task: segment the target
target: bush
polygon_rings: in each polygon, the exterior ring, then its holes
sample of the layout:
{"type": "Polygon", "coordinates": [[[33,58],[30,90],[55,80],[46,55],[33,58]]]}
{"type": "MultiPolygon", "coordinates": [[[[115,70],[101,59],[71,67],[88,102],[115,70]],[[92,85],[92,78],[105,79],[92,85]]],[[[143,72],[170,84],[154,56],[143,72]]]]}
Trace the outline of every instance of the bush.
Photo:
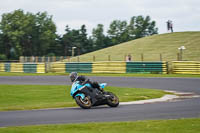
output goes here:
{"type": "Polygon", "coordinates": [[[56,55],[54,53],[50,53],[46,56],[51,56],[49,57],[54,56],[56,55]]]}
{"type": "Polygon", "coordinates": [[[7,59],[6,55],[2,54],[0,54],[0,60],[7,60],[7,59]]]}

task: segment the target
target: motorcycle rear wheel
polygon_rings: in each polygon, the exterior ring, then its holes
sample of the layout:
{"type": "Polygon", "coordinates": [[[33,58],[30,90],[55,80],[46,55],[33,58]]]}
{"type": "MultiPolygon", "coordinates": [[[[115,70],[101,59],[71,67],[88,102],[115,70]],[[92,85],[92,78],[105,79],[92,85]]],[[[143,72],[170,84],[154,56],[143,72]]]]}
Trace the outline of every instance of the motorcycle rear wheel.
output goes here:
{"type": "Polygon", "coordinates": [[[117,107],[119,104],[119,99],[118,98],[114,93],[110,92],[106,92],[107,96],[108,94],[109,96],[107,100],[107,105],[111,107],[117,107]]]}
{"type": "Polygon", "coordinates": [[[84,99],[81,98],[81,96],[79,96],[75,97],[76,104],[77,103],[81,108],[86,109],[90,109],[92,105],[92,103],[89,97],[87,96],[86,95],[84,99]]]}

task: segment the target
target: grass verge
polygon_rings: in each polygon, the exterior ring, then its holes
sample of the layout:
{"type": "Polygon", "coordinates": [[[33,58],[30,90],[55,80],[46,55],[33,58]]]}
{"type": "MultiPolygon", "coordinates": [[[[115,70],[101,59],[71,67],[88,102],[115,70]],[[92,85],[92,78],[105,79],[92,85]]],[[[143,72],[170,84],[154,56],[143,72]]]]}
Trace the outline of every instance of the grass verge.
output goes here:
{"type": "Polygon", "coordinates": [[[194,119],[188,119],[168,120],[150,120],[146,121],[126,122],[115,122],[95,123],[77,124],[57,125],[48,125],[32,126],[16,127],[12,127],[0,128],[0,133],[198,133],[200,130],[200,118],[196,118],[194,119]]]}
{"type": "MultiPolygon", "coordinates": [[[[128,73],[122,74],[118,74],[106,73],[108,74],[100,73],[79,73],[79,75],[94,76],[103,76],[120,77],[183,77],[200,78],[200,75],[196,75],[184,74],[134,74],[128,73]]],[[[68,73],[43,73],[45,74],[41,73],[21,73],[5,72],[0,72],[0,76],[67,76],[70,74],[68,73]]]]}
{"type": "MultiPolygon", "coordinates": [[[[70,87],[72,86],[60,85],[0,85],[0,111],[17,110],[37,109],[48,108],[68,107],[72,107],[76,106],[75,102],[70,95],[70,87]]],[[[136,88],[129,88],[111,87],[107,86],[105,90],[113,92],[118,96],[121,102],[129,101],[142,100],[148,99],[157,98],[161,97],[166,94],[164,91],[160,90],[136,88]]]]}
{"type": "Polygon", "coordinates": [[[149,61],[159,61],[160,59],[160,54],[162,54],[162,61],[173,61],[177,60],[177,53],[179,52],[178,48],[184,45],[186,48],[183,53],[183,60],[190,61],[199,61],[200,59],[200,40],[199,35],[200,37],[200,33],[199,31],[197,32],[178,32],[163,34],[159,34],[151,36],[141,38],[130,41],[99,50],[84,54],[79,56],[79,58],[77,61],[77,57],[72,58],[70,62],[78,62],[76,61],[84,62],[92,62],[93,60],[93,56],[95,56],[95,61],[105,61],[109,60],[113,61],[124,61],[124,56],[130,54],[132,57],[132,61],[142,61],[140,60],[149,61]],[[143,59],[140,59],[142,55],[143,59]],[[108,58],[109,55],[109,59],[108,58]]]}

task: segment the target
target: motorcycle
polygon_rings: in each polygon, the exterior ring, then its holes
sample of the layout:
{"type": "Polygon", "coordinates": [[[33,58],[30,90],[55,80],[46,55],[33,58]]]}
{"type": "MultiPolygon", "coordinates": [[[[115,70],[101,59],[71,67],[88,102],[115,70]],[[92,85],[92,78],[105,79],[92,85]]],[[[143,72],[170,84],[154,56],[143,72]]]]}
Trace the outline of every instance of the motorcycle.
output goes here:
{"type": "Polygon", "coordinates": [[[107,84],[105,83],[98,84],[98,85],[100,88],[100,89],[92,87],[92,85],[88,83],[84,84],[85,85],[80,84],[80,81],[76,81],[72,84],[71,91],[71,95],[75,100],[76,102],[81,108],[86,109],[90,109],[92,106],[107,105],[111,107],[117,107],[119,104],[119,100],[117,96],[114,93],[110,92],[104,91],[104,89],[107,84]]]}

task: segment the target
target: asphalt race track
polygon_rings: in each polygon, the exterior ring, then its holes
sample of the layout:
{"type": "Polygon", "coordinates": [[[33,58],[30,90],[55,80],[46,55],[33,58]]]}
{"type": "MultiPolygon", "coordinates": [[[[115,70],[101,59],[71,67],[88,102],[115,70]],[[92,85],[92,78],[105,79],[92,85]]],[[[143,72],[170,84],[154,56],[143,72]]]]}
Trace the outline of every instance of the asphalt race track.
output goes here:
{"type": "MultiPolygon", "coordinates": [[[[116,108],[111,108],[103,106],[90,109],[86,110],[79,108],[48,109],[40,110],[16,111],[0,112],[0,127],[11,126],[31,125],[46,124],[74,123],[92,122],[113,121],[130,121],[141,120],[164,119],[170,119],[185,118],[200,117],[200,98],[191,98],[193,99],[175,100],[177,101],[168,102],[156,103],[137,105],[122,105],[116,108]]],[[[101,82],[105,82],[112,86],[143,88],[153,88],[167,90],[172,90],[184,92],[193,92],[200,95],[200,78],[145,78],[123,77],[90,77],[90,79],[101,82]]],[[[0,84],[34,84],[55,85],[69,85],[71,84],[67,76],[26,76],[22,77],[18,76],[11,76],[4,77],[0,76],[0,84]]]]}

